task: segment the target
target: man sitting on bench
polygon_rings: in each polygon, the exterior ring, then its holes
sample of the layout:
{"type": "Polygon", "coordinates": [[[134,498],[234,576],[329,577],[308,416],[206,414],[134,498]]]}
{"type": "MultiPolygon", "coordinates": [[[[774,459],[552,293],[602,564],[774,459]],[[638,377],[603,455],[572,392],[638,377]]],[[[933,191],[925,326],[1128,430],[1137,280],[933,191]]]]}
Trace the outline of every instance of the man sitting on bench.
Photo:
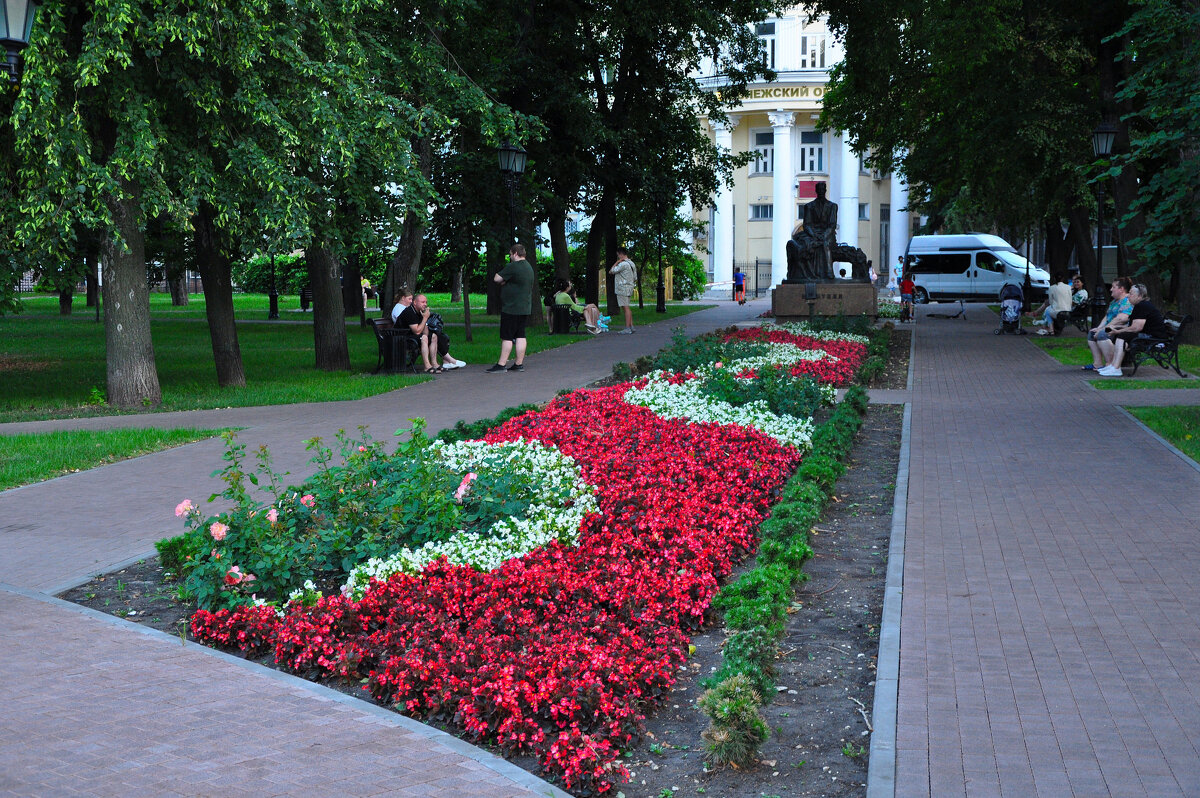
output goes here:
{"type": "Polygon", "coordinates": [[[1130,342],[1142,336],[1158,339],[1167,339],[1171,337],[1171,331],[1166,327],[1162,314],[1148,299],[1148,291],[1145,285],[1138,283],[1131,288],[1128,297],[1133,306],[1127,323],[1113,325],[1109,333],[1114,342],[1114,354],[1111,362],[1096,372],[1105,377],[1118,377],[1123,376],[1121,369],[1123,358],[1130,342]]]}

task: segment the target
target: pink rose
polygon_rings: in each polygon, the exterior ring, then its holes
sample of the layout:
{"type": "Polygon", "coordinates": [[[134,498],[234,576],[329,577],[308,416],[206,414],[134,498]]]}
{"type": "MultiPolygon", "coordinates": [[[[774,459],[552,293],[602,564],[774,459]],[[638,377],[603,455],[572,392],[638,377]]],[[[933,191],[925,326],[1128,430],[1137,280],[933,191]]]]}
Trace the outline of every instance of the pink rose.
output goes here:
{"type": "Polygon", "coordinates": [[[214,540],[220,542],[225,538],[229,530],[228,526],[220,522],[214,522],[210,527],[210,533],[214,540]]]}
{"type": "Polygon", "coordinates": [[[278,512],[276,508],[273,507],[267,511],[267,517],[270,523],[273,524],[277,523],[278,519],[278,512]]]}
{"type": "Polygon", "coordinates": [[[175,507],[175,514],[177,517],[181,517],[193,511],[194,507],[190,500],[191,499],[185,499],[175,507]]]}
{"type": "Polygon", "coordinates": [[[723,362],[719,361],[718,361],[714,363],[714,367],[717,368],[723,368],[723,362]]]}
{"type": "Polygon", "coordinates": [[[307,507],[312,508],[315,504],[315,497],[311,494],[307,494],[300,498],[300,503],[307,507]]]}
{"type": "Polygon", "coordinates": [[[358,448],[359,453],[360,452],[366,452],[367,450],[365,446],[360,445],[358,448]]]}
{"type": "Polygon", "coordinates": [[[454,495],[457,502],[461,503],[469,488],[470,484],[478,475],[472,472],[465,475],[454,495]]]}
{"type": "Polygon", "coordinates": [[[238,566],[234,566],[226,573],[224,580],[226,585],[236,585],[243,581],[245,577],[238,566]]]}

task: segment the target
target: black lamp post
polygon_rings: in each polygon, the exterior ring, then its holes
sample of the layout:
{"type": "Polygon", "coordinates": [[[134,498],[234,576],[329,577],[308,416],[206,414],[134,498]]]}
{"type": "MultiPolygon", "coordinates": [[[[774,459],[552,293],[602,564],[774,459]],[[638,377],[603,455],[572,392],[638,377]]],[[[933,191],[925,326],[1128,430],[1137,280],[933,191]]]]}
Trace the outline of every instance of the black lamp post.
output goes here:
{"type": "MultiPolygon", "coordinates": [[[[1098,326],[1106,310],[1102,255],[1103,249],[1102,233],[1103,229],[1104,209],[1103,177],[1097,181],[1098,192],[1096,260],[1097,264],[1097,280],[1092,301],[1092,327],[1098,326]]],[[[1111,154],[1117,131],[1116,126],[1106,120],[1101,122],[1093,132],[1092,137],[1094,155],[1097,159],[1106,158],[1111,154]]]]}
{"type": "Polygon", "coordinates": [[[0,43],[5,48],[6,58],[2,67],[8,73],[9,83],[18,83],[20,74],[20,53],[28,45],[37,5],[33,0],[6,0],[0,6],[0,43]]]}
{"type": "Polygon", "coordinates": [[[524,149],[509,142],[505,142],[498,150],[499,167],[509,194],[509,234],[513,237],[509,244],[517,242],[515,212],[515,191],[521,175],[524,173],[527,160],[527,153],[524,149]]]}

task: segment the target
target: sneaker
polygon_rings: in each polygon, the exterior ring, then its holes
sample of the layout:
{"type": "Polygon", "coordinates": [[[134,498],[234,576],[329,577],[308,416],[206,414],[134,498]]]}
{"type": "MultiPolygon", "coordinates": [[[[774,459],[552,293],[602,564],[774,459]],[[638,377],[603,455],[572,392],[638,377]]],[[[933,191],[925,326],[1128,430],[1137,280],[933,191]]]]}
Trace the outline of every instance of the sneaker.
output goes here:
{"type": "Polygon", "coordinates": [[[521,364],[514,363],[512,366],[508,367],[507,371],[512,372],[521,372],[525,371],[525,367],[521,364]]]}
{"type": "Polygon", "coordinates": [[[1108,377],[1116,377],[1123,376],[1122,370],[1109,366],[1105,366],[1097,371],[1097,374],[1108,377]]]}
{"type": "Polygon", "coordinates": [[[1037,330],[1037,335],[1044,336],[1050,335],[1049,334],[1049,332],[1045,329],[1041,329],[1037,330]]]}
{"type": "Polygon", "coordinates": [[[606,328],[604,329],[597,327],[589,327],[588,332],[594,335],[597,335],[606,332],[606,328]]]}
{"type": "Polygon", "coordinates": [[[457,360],[451,361],[453,362],[443,364],[443,368],[447,370],[459,369],[465,367],[466,364],[465,361],[457,360]]]}
{"type": "Polygon", "coordinates": [[[498,364],[494,364],[484,372],[493,374],[506,372],[508,370],[502,365],[498,364]]]}
{"type": "Polygon", "coordinates": [[[626,335],[633,334],[633,328],[628,328],[628,327],[620,330],[615,334],[626,335]]]}

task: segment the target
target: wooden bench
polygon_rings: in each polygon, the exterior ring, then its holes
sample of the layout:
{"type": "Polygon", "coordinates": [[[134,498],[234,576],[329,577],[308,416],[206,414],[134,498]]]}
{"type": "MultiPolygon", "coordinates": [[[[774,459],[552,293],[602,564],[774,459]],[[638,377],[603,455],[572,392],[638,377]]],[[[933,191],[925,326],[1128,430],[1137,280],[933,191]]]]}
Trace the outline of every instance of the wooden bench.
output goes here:
{"type": "Polygon", "coordinates": [[[569,306],[554,304],[549,307],[549,334],[565,334],[571,332],[579,332],[580,325],[584,320],[584,316],[569,306]]]}
{"type": "Polygon", "coordinates": [[[385,368],[390,374],[402,371],[416,372],[416,364],[420,357],[420,341],[408,330],[395,328],[390,319],[372,319],[372,326],[377,340],[378,352],[377,366],[372,373],[376,373],[385,368]]]}
{"type": "Polygon", "coordinates": [[[1084,302],[1070,310],[1057,313],[1053,321],[1053,334],[1060,335],[1067,325],[1073,325],[1082,333],[1086,334],[1090,327],[1090,310],[1088,302],[1084,302]]]}
{"type": "Polygon", "coordinates": [[[1139,366],[1145,361],[1152,360],[1165,369],[1173,369],[1181,377],[1188,377],[1180,368],[1178,353],[1178,348],[1182,330],[1193,320],[1189,314],[1181,318],[1171,314],[1163,321],[1172,335],[1168,338],[1156,338],[1148,336],[1140,336],[1128,344],[1129,352],[1132,356],[1133,368],[1131,374],[1136,375],[1139,366]]]}

